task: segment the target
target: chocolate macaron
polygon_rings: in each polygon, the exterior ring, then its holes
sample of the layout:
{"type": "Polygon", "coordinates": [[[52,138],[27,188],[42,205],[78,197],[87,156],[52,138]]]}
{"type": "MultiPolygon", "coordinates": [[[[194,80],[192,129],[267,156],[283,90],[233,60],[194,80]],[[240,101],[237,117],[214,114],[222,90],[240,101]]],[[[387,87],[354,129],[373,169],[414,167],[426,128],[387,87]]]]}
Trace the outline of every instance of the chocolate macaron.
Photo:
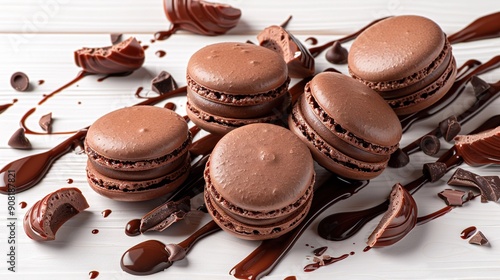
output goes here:
{"type": "Polygon", "coordinates": [[[88,155],[87,170],[87,176],[90,186],[100,194],[116,200],[127,201],[142,201],[162,196],[176,189],[187,177],[190,164],[188,148],[191,143],[191,136],[187,124],[183,118],[171,110],[152,106],[135,106],[116,110],[109,113],[96,120],[89,129],[85,141],[85,151],[88,155]]]}
{"type": "Polygon", "coordinates": [[[446,36],[438,25],[430,19],[419,16],[396,16],[378,22],[361,33],[353,43],[350,49],[348,59],[349,72],[357,80],[377,91],[388,103],[398,115],[406,115],[420,111],[430,106],[439,100],[450,88],[455,80],[456,74],[456,63],[452,53],[452,48],[446,36]]]}
{"type": "Polygon", "coordinates": [[[310,152],[305,144],[287,129],[276,125],[259,123],[248,125],[234,130],[224,136],[215,147],[207,163],[204,175],[206,183],[204,195],[208,211],[215,221],[223,230],[243,239],[258,240],[275,238],[288,232],[297,226],[305,217],[311,205],[315,175],[313,160],[310,152]]]}
{"type": "Polygon", "coordinates": [[[264,122],[271,123],[279,121],[289,108],[290,102],[290,95],[288,91],[289,81],[287,66],[283,58],[277,53],[263,47],[246,43],[233,43],[229,42],[209,45],[199,50],[191,56],[187,68],[187,113],[190,119],[198,126],[212,133],[225,134],[233,129],[247,124],[264,122]]]}
{"type": "Polygon", "coordinates": [[[304,93],[295,104],[289,117],[288,122],[290,128],[310,149],[315,160],[325,168],[343,177],[362,180],[374,178],[380,174],[386,167],[391,154],[398,148],[402,133],[402,129],[397,116],[387,103],[374,91],[368,87],[345,75],[331,72],[325,72],[317,75],[305,86],[304,93]]]}

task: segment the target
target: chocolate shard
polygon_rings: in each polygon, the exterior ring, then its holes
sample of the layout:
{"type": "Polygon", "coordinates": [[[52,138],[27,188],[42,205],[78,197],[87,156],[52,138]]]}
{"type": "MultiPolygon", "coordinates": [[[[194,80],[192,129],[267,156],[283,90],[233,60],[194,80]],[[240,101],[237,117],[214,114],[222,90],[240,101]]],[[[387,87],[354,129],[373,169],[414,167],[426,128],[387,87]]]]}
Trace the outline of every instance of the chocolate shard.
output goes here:
{"type": "Polygon", "coordinates": [[[469,240],[470,245],[471,244],[478,245],[482,246],[488,244],[489,242],[488,240],[481,231],[477,231],[469,240]]]}
{"type": "Polygon", "coordinates": [[[120,33],[111,33],[110,35],[111,43],[114,45],[121,42],[122,40],[122,34],[120,33]]]}
{"type": "Polygon", "coordinates": [[[190,197],[184,197],[183,199],[176,201],[169,201],[157,207],[148,213],[141,219],[140,232],[143,233],[149,231],[162,231],[174,223],[178,221],[183,219],[190,210],[190,197]]]}
{"type": "Polygon", "coordinates": [[[388,164],[389,167],[398,168],[406,166],[409,162],[410,161],[409,158],[408,154],[403,151],[402,149],[398,148],[395,152],[391,154],[388,164]]]}
{"type": "Polygon", "coordinates": [[[447,165],[445,163],[441,162],[435,162],[433,163],[427,163],[423,165],[423,173],[430,181],[431,182],[435,182],[442,178],[446,173],[447,169],[447,165]]]}
{"type": "Polygon", "coordinates": [[[29,140],[25,135],[25,129],[23,128],[18,128],[11,137],[8,142],[8,145],[13,148],[18,149],[28,150],[32,148],[32,146],[29,140]]]}
{"type": "Polygon", "coordinates": [[[496,176],[487,176],[483,177],[472,172],[459,168],[458,168],[448,181],[448,185],[460,186],[473,187],[479,189],[481,196],[481,202],[494,201],[498,201],[500,197],[500,177],[496,176]]]}
{"type": "Polygon", "coordinates": [[[491,85],[482,79],[475,75],[471,78],[470,82],[473,88],[473,90],[476,96],[477,97],[481,95],[488,90],[491,86],[491,85]]]}
{"type": "Polygon", "coordinates": [[[347,62],[348,57],[348,53],[347,49],[342,46],[340,42],[336,41],[332,44],[332,47],[328,49],[325,55],[326,60],[333,64],[346,64],[347,62]]]}
{"type": "Polygon", "coordinates": [[[471,166],[478,166],[488,164],[500,164],[500,126],[494,129],[471,135],[459,135],[455,137],[455,146],[457,150],[457,154],[463,158],[464,162],[471,166]]]}
{"type": "Polygon", "coordinates": [[[439,197],[444,200],[447,205],[452,206],[462,206],[466,199],[467,200],[469,196],[466,196],[467,193],[460,190],[446,189],[438,193],[438,198],[439,197]]]}
{"type": "Polygon", "coordinates": [[[306,47],[290,33],[280,26],[273,25],[264,29],[264,30],[257,35],[258,40],[260,45],[276,52],[281,55],[287,64],[289,76],[293,78],[304,78],[312,76],[315,71],[315,62],[314,58],[306,47]]]}
{"type": "Polygon", "coordinates": [[[39,123],[40,127],[45,131],[49,133],[51,133],[52,129],[52,113],[49,113],[44,115],[40,118],[39,123]]]}
{"type": "Polygon", "coordinates": [[[390,196],[390,201],[389,208],[385,213],[375,229],[368,238],[367,245],[370,247],[382,247],[391,245],[399,241],[403,238],[415,227],[417,220],[417,205],[411,194],[400,184],[398,183],[393,186],[390,196]]]}
{"type": "Polygon", "coordinates": [[[165,71],[161,71],[151,82],[151,86],[153,91],[161,95],[169,92],[174,90],[178,88],[178,86],[175,80],[169,72],[165,71]]]}
{"type": "Polygon", "coordinates": [[[444,120],[439,123],[439,127],[441,134],[445,140],[445,141],[449,142],[455,138],[460,132],[461,130],[461,126],[459,122],[457,120],[456,116],[453,115],[444,120]]]}
{"type": "Polygon", "coordinates": [[[28,90],[30,85],[28,76],[25,73],[21,72],[16,72],[12,74],[10,81],[11,86],[17,91],[19,91],[23,92],[28,90]]]}
{"type": "Polygon", "coordinates": [[[440,142],[438,138],[436,136],[432,135],[427,135],[423,136],[420,142],[420,147],[423,152],[427,155],[431,156],[435,155],[439,152],[440,148],[440,142]]]}

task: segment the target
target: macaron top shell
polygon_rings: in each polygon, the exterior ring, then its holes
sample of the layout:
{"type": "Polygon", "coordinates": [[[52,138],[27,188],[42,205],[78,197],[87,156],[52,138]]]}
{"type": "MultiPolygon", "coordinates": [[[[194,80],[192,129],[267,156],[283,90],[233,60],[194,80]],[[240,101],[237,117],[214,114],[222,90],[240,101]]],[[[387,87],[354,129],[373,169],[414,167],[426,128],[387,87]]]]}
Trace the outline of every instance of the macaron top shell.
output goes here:
{"type": "Polygon", "coordinates": [[[210,158],[210,176],[212,184],[222,197],[235,206],[250,211],[267,211],[279,209],[286,207],[295,202],[304,195],[311,183],[314,173],[313,159],[307,146],[289,130],[275,125],[259,123],[261,124],[251,124],[234,130],[224,136],[215,147],[210,158]]]}
{"type": "Polygon", "coordinates": [[[173,111],[163,108],[152,106],[134,106],[116,110],[105,115],[96,120],[89,129],[86,138],[86,144],[97,153],[111,159],[127,161],[155,159],[166,155],[178,148],[188,139],[189,135],[188,126],[185,120],[173,111]]]}
{"type": "Polygon", "coordinates": [[[402,129],[397,116],[388,104],[378,93],[361,83],[348,76],[342,74],[330,72],[325,72],[317,75],[306,85],[306,92],[310,92],[319,107],[341,127],[335,127],[336,130],[343,129],[357,137],[368,143],[386,147],[391,147],[398,144],[402,136],[402,129]]]}
{"type": "Polygon", "coordinates": [[[426,17],[409,15],[392,17],[378,22],[361,33],[353,43],[350,49],[348,57],[349,68],[353,75],[365,80],[374,82],[395,81],[412,75],[428,66],[436,59],[443,49],[445,42],[445,35],[439,26],[434,22],[426,17]]]}
{"type": "Polygon", "coordinates": [[[283,58],[275,52],[260,46],[246,43],[236,43],[228,42],[209,45],[199,50],[191,56],[187,68],[187,76],[197,83],[211,90],[236,95],[246,95],[251,94],[266,93],[277,88],[285,83],[288,78],[288,73],[287,66],[283,58]]]}

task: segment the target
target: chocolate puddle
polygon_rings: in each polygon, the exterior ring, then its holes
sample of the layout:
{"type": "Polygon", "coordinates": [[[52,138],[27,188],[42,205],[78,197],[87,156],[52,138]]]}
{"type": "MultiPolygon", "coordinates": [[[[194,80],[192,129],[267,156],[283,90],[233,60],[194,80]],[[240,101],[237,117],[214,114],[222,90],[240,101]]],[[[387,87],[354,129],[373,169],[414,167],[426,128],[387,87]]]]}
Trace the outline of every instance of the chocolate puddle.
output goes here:
{"type": "Polygon", "coordinates": [[[323,183],[315,190],[311,207],[305,219],[297,228],[286,234],[274,239],[265,240],[251,253],[243,260],[231,269],[230,274],[239,279],[259,279],[271,272],[271,271],[294,244],[309,225],[319,214],[332,205],[342,200],[349,198],[367,185],[369,181],[349,181],[332,175],[328,180],[323,183]]]}
{"type": "MultiPolygon", "coordinates": [[[[328,240],[332,240],[337,241],[344,240],[352,236],[356,233],[370,220],[386,211],[389,204],[389,200],[385,200],[384,202],[371,208],[358,211],[346,212],[333,214],[323,219],[318,226],[318,232],[320,236],[328,240]]],[[[457,155],[455,147],[452,147],[436,161],[438,162],[445,163],[448,171],[453,168],[461,164],[463,161],[460,156],[457,155]]],[[[422,176],[404,186],[412,195],[431,180],[425,175],[422,176]]],[[[496,115],[485,122],[479,127],[469,134],[473,134],[493,128],[500,125],[500,115],[496,115]]]]}

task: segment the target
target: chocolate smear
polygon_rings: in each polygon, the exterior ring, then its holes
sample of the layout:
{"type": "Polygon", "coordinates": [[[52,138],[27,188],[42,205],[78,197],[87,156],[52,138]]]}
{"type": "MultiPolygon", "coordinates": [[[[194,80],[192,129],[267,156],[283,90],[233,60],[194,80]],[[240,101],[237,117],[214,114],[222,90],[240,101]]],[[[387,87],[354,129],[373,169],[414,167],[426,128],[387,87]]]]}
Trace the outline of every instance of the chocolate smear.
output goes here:
{"type": "Polygon", "coordinates": [[[142,233],[148,231],[162,231],[174,223],[178,221],[183,219],[190,210],[190,197],[184,197],[183,199],[176,201],[169,201],[157,207],[148,213],[141,219],[140,232],[142,233]]]}
{"type": "Polygon", "coordinates": [[[53,132],[52,131],[52,113],[49,113],[44,115],[40,118],[39,123],[40,127],[45,131],[49,133],[53,132]]]}
{"type": "Polygon", "coordinates": [[[445,175],[447,171],[447,166],[445,163],[441,162],[436,162],[432,163],[427,163],[423,165],[423,169],[422,171],[425,177],[426,176],[430,181],[431,182],[435,182],[437,181],[445,175]]]}
{"type": "Polygon", "coordinates": [[[171,74],[169,72],[165,71],[161,71],[151,82],[151,87],[153,91],[161,95],[172,91],[178,88],[178,86],[175,80],[171,74]]]}
{"type": "Polygon", "coordinates": [[[481,231],[477,231],[471,238],[469,241],[470,244],[479,245],[481,246],[486,245],[490,242],[488,240],[481,231]]]}
{"type": "Polygon", "coordinates": [[[444,200],[445,204],[451,206],[462,206],[464,202],[464,197],[467,193],[463,191],[459,190],[450,189],[446,189],[438,193],[438,197],[439,197],[444,200]]]}
{"type": "Polygon", "coordinates": [[[25,130],[22,128],[18,128],[11,137],[8,142],[8,145],[13,148],[18,149],[28,150],[32,148],[32,146],[29,140],[25,135],[25,130]]]}
{"type": "Polygon", "coordinates": [[[458,168],[448,181],[448,185],[458,186],[473,187],[479,189],[481,196],[481,200],[483,203],[489,201],[498,201],[500,197],[500,176],[481,176],[469,171],[465,170],[461,168],[458,168]]]}
{"type": "Polygon", "coordinates": [[[478,166],[488,164],[500,164],[500,125],[494,129],[476,134],[468,135],[459,135],[455,137],[455,145],[457,152],[469,166],[478,166]]]}
{"type": "Polygon", "coordinates": [[[120,33],[111,33],[110,35],[111,43],[114,45],[121,42],[122,40],[122,34],[120,33]]]}
{"type": "Polygon", "coordinates": [[[471,84],[473,88],[473,90],[476,96],[480,96],[481,95],[488,90],[491,86],[491,85],[482,79],[477,76],[473,76],[470,81],[471,84]]]}
{"type": "Polygon", "coordinates": [[[438,138],[434,135],[426,135],[421,138],[420,145],[421,150],[427,155],[431,156],[435,155],[439,152],[440,148],[440,142],[438,138]]]}
{"type": "Polygon", "coordinates": [[[347,49],[343,47],[339,41],[335,41],[332,45],[332,47],[328,49],[325,55],[327,61],[328,61],[333,64],[345,64],[347,63],[348,53],[347,49]]]}
{"type": "Polygon", "coordinates": [[[11,86],[17,91],[23,92],[28,90],[29,88],[29,79],[27,75],[25,73],[21,72],[14,72],[16,73],[12,74],[10,81],[11,86]]]}
{"type": "Polygon", "coordinates": [[[445,140],[445,141],[449,142],[454,139],[454,137],[458,135],[459,134],[461,130],[461,126],[457,119],[458,118],[454,115],[453,115],[444,120],[439,123],[439,127],[441,135],[442,135],[445,140]]]}

